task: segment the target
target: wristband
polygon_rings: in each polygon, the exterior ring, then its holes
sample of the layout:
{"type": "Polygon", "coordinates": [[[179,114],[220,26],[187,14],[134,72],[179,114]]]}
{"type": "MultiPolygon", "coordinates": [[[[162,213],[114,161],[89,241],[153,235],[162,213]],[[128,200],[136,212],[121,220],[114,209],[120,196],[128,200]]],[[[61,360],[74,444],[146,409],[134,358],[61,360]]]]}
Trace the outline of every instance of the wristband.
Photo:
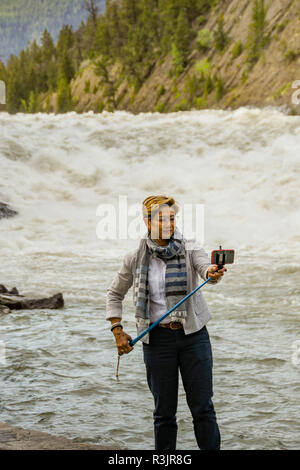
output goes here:
{"type": "Polygon", "coordinates": [[[121,323],[122,322],[115,322],[117,323],[113,323],[111,327],[111,331],[113,331],[113,329],[117,327],[121,327],[123,330],[123,327],[121,323]]]}

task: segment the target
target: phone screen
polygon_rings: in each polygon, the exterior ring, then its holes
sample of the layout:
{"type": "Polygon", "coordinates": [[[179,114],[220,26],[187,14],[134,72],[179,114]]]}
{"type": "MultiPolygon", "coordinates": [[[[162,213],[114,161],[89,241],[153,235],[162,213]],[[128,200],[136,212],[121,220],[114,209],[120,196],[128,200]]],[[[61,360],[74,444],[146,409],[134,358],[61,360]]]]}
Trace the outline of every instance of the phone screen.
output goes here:
{"type": "Polygon", "coordinates": [[[216,264],[220,265],[229,264],[233,263],[234,259],[234,250],[214,250],[212,253],[211,260],[212,264],[216,264]]]}

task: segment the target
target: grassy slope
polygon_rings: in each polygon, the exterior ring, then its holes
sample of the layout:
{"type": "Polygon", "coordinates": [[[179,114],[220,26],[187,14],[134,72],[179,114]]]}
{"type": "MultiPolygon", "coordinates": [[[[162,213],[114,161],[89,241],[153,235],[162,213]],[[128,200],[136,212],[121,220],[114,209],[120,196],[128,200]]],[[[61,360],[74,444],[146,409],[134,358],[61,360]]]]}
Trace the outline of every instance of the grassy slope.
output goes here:
{"type": "MultiPolygon", "coordinates": [[[[187,78],[194,73],[195,65],[198,61],[207,58],[210,62],[212,75],[217,74],[223,81],[225,93],[221,100],[217,101],[215,88],[206,98],[203,107],[214,108],[235,108],[246,105],[252,105],[262,107],[269,105],[276,106],[284,105],[290,108],[293,113],[300,114],[300,106],[292,105],[292,96],[295,91],[291,87],[292,83],[299,78],[300,54],[300,2],[296,0],[290,0],[284,3],[280,0],[265,0],[268,8],[266,33],[270,33],[271,40],[263,52],[259,60],[254,66],[249,68],[246,58],[248,51],[244,50],[237,58],[233,59],[232,50],[235,44],[240,40],[245,45],[247,41],[248,30],[251,19],[253,0],[225,0],[218,9],[211,11],[208,21],[204,27],[213,31],[216,27],[217,21],[220,11],[224,16],[224,28],[230,38],[230,44],[222,54],[212,48],[207,54],[199,53],[195,46],[191,44],[191,52],[187,69],[178,79],[170,78],[168,73],[172,65],[172,56],[168,56],[162,63],[156,63],[150,75],[136,94],[124,79],[117,89],[116,98],[121,98],[118,107],[135,113],[142,112],[152,112],[159,109],[168,112],[186,108],[187,95],[185,89],[187,78]],[[161,93],[162,84],[166,92],[161,93]],[[293,60],[288,59],[293,56],[293,60]]],[[[90,110],[99,111],[110,108],[103,88],[99,83],[99,77],[93,72],[93,62],[85,61],[82,66],[80,71],[72,82],[72,94],[77,102],[76,111],[81,112],[90,110]],[[90,86],[86,87],[88,81],[90,86]]],[[[118,63],[111,67],[110,78],[117,81],[120,68],[118,63]]],[[[51,102],[55,111],[55,96],[52,96],[51,102]]]]}

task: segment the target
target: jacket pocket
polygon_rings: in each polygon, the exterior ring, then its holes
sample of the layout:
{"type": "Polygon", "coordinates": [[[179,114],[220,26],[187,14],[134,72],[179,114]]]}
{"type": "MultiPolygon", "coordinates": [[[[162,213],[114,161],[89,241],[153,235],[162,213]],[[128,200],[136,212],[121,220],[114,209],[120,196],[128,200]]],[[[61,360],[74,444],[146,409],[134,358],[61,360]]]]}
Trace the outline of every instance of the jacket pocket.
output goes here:
{"type": "Polygon", "coordinates": [[[194,310],[196,315],[201,315],[206,308],[206,303],[204,298],[201,292],[197,291],[194,295],[194,310]]]}

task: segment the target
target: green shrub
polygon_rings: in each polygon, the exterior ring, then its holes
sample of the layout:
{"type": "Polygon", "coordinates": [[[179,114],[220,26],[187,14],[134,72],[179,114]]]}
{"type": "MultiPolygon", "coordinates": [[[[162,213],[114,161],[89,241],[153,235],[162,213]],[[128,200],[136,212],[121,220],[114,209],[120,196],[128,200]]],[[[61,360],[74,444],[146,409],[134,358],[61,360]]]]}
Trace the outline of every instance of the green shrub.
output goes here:
{"type": "Polygon", "coordinates": [[[198,97],[194,99],[193,104],[196,108],[196,109],[200,110],[206,108],[207,106],[207,102],[205,98],[203,97],[198,97]]]}
{"type": "Polygon", "coordinates": [[[283,31],[287,25],[288,23],[288,19],[285,20],[277,26],[277,32],[279,33],[283,31]]]}
{"type": "Polygon", "coordinates": [[[198,33],[196,42],[198,50],[201,52],[205,51],[210,48],[212,40],[211,32],[208,29],[204,28],[205,29],[201,29],[198,33]]]}
{"type": "Polygon", "coordinates": [[[194,104],[194,100],[197,98],[202,96],[204,92],[204,86],[205,82],[201,79],[194,73],[187,78],[185,83],[184,92],[190,107],[194,104]]]}
{"type": "Polygon", "coordinates": [[[164,85],[161,85],[157,93],[156,98],[156,103],[160,98],[160,97],[164,95],[166,91],[164,85]]]}
{"type": "Polygon", "coordinates": [[[223,80],[221,78],[217,77],[215,80],[216,94],[216,100],[219,101],[221,100],[225,93],[225,88],[223,80]]]}
{"type": "Polygon", "coordinates": [[[24,108],[21,110],[27,113],[34,113],[38,111],[40,106],[39,99],[36,93],[32,90],[31,89],[27,103],[25,99],[21,99],[22,108],[24,108]]]}
{"type": "Polygon", "coordinates": [[[203,83],[195,73],[193,74],[188,76],[186,79],[184,90],[187,95],[190,102],[192,102],[194,98],[202,94],[203,90],[203,83]]]}
{"type": "Polygon", "coordinates": [[[51,97],[47,96],[45,107],[45,111],[46,113],[50,113],[53,112],[53,107],[50,102],[50,98],[51,97]]]}
{"type": "Polygon", "coordinates": [[[186,99],[183,99],[182,101],[174,106],[173,111],[176,112],[180,111],[184,111],[188,110],[188,103],[186,99]]]}
{"type": "Polygon", "coordinates": [[[242,42],[241,41],[237,41],[239,42],[235,43],[231,51],[232,58],[235,59],[240,56],[243,51],[244,47],[242,42]]]}
{"type": "Polygon", "coordinates": [[[214,87],[213,81],[210,75],[208,75],[205,81],[204,85],[203,96],[205,97],[211,93],[214,87]]]}
{"type": "Polygon", "coordinates": [[[103,101],[99,98],[96,103],[96,112],[102,113],[101,112],[104,110],[105,106],[103,101]]]}
{"type": "Polygon", "coordinates": [[[166,109],[165,106],[165,104],[161,102],[160,102],[156,104],[154,108],[154,110],[155,112],[164,113],[166,109]]]}
{"type": "Polygon", "coordinates": [[[196,63],[195,68],[196,72],[200,75],[200,79],[204,80],[209,73],[210,75],[211,69],[211,65],[209,61],[205,58],[196,63]]]}
{"type": "Polygon", "coordinates": [[[245,69],[242,74],[241,80],[243,85],[247,80],[248,78],[248,73],[245,69]]]}
{"type": "Polygon", "coordinates": [[[181,8],[177,20],[177,24],[176,28],[174,32],[174,43],[179,54],[180,60],[180,66],[185,68],[187,64],[187,60],[189,52],[190,41],[193,35],[193,31],[190,27],[189,20],[186,8],[181,8]]]}
{"type": "Polygon", "coordinates": [[[90,80],[85,80],[84,92],[87,93],[91,92],[90,91],[90,80]]]}
{"type": "Polygon", "coordinates": [[[197,19],[198,26],[200,26],[206,22],[206,18],[202,15],[200,15],[197,19]]]}
{"type": "Polygon", "coordinates": [[[278,89],[274,92],[272,96],[275,98],[278,98],[283,96],[287,93],[290,92],[291,88],[293,82],[291,81],[287,83],[286,83],[283,85],[278,89]]]}
{"type": "Polygon", "coordinates": [[[173,66],[173,70],[172,72],[176,75],[174,76],[179,76],[184,70],[184,59],[181,53],[177,47],[175,43],[172,43],[172,48],[173,66]]]}
{"type": "Polygon", "coordinates": [[[71,89],[69,84],[65,78],[61,78],[59,81],[57,95],[57,99],[56,101],[58,112],[63,113],[70,111],[73,109],[73,103],[71,93],[71,89]]]}
{"type": "Polygon", "coordinates": [[[284,52],[284,59],[289,63],[295,60],[299,57],[300,53],[300,50],[296,51],[292,49],[289,49],[284,52]]]}
{"type": "Polygon", "coordinates": [[[220,14],[218,19],[218,23],[217,28],[214,32],[214,45],[217,50],[221,52],[225,49],[229,42],[229,37],[226,32],[225,34],[224,27],[224,21],[223,16],[224,15],[220,14]]]}
{"type": "Polygon", "coordinates": [[[174,85],[172,89],[173,90],[171,90],[174,95],[175,99],[178,99],[180,97],[180,93],[178,89],[177,85],[174,85]]]}

